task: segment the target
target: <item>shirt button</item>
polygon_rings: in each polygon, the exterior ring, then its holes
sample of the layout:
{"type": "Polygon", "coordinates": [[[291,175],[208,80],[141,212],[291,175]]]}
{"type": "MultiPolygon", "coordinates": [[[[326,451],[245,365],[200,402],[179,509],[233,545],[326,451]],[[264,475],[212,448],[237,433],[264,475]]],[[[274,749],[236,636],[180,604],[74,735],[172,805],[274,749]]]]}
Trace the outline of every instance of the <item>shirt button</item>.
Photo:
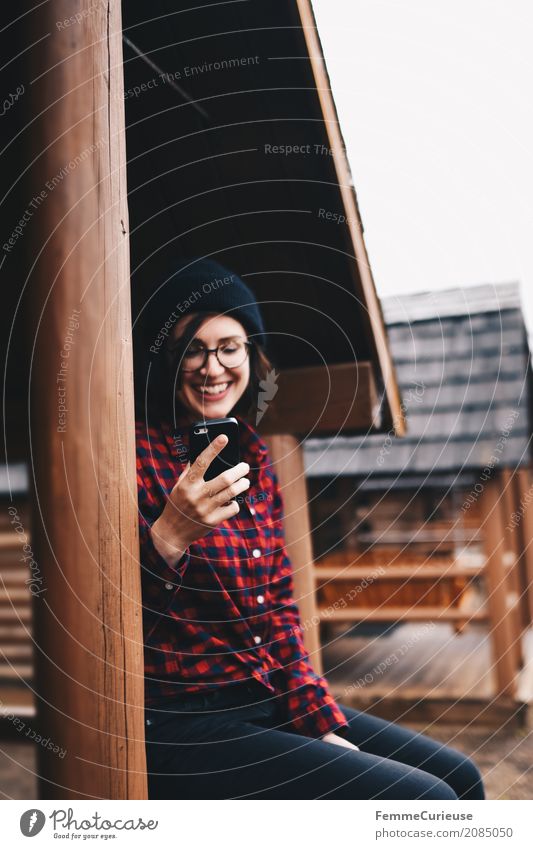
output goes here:
{"type": "Polygon", "coordinates": [[[262,595],[258,595],[257,598],[257,602],[261,604],[263,604],[265,600],[264,596],[262,595]]]}
{"type": "Polygon", "coordinates": [[[164,584],[166,590],[171,590],[175,587],[174,586],[172,583],[168,582],[164,584]]]}
{"type": "Polygon", "coordinates": [[[259,644],[261,641],[261,637],[257,635],[253,637],[256,644],[259,644]]]}
{"type": "Polygon", "coordinates": [[[253,507],[249,507],[249,508],[251,515],[255,515],[255,511],[256,512],[254,508],[253,507]]]}
{"type": "Polygon", "coordinates": [[[257,558],[261,556],[261,550],[258,548],[254,548],[252,552],[253,557],[257,558]]]}

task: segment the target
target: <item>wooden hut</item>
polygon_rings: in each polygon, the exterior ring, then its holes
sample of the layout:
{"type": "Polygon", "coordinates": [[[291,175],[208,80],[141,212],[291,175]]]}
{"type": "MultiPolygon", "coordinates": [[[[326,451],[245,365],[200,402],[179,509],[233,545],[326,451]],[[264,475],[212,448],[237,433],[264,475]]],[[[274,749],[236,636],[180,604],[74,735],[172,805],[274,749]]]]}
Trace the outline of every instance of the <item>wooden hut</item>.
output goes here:
{"type": "Polygon", "coordinates": [[[388,297],[382,302],[408,424],[407,438],[397,441],[385,436],[315,438],[305,441],[305,467],[309,482],[318,602],[322,625],[326,669],[331,667],[339,694],[355,703],[376,705],[387,714],[417,709],[434,717],[454,706],[455,716],[479,716],[488,706],[497,719],[505,706],[512,714],[533,696],[525,655],[531,656],[528,630],[533,618],[531,427],[532,378],[529,347],[517,284],[501,284],[388,297]],[[359,640],[344,639],[345,629],[358,625],[352,634],[373,633],[369,623],[404,623],[394,636],[374,641],[365,653],[359,640]],[[418,628],[422,635],[398,663],[398,657],[377,675],[368,674],[418,628]],[[420,623],[433,623],[431,630],[420,630],[420,623]]]}
{"type": "MultiPolygon", "coordinates": [[[[285,495],[287,537],[303,619],[315,618],[312,561],[301,443],[301,434],[404,432],[403,416],[383,320],[367,258],[355,196],[309,0],[270,4],[262,2],[201,4],[133,1],[124,4],[124,22],[118,0],[87,6],[76,0],[50,0],[23,16],[3,9],[3,34],[9,54],[7,90],[23,78],[26,95],[10,114],[9,168],[2,173],[9,238],[1,271],[10,280],[8,305],[2,316],[7,381],[4,453],[5,506],[16,509],[32,561],[22,562],[17,529],[7,513],[0,624],[4,658],[3,677],[11,683],[1,710],[26,711],[42,732],[68,753],[61,759],[39,746],[40,795],[44,798],[142,798],[146,795],[143,708],[143,658],[134,445],[133,340],[155,275],[171,255],[212,255],[246,278],[261,303],[280,372],[278,396],[262,422],[285,495]],[[11,470],[20,463],[21,488],[15,491],[11,470]]],[[[317,627],[307,629],[306,640],[315,664],[319,664],[317,627]]]]}

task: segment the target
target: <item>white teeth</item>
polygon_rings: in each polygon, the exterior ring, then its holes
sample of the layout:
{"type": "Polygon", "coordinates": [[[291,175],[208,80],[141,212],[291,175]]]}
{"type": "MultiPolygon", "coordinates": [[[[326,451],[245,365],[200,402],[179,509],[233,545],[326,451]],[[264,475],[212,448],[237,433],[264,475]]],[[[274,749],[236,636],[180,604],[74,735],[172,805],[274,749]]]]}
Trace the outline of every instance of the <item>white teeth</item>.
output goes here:
{"type": "Polygon", "coordinates": [[[226,390],[228,383],[224,383],[213,386],[214,385],[206,386],[204,385],[195,387],[204,394],[208,394],[213,395],[219,394],[226,390]]]}

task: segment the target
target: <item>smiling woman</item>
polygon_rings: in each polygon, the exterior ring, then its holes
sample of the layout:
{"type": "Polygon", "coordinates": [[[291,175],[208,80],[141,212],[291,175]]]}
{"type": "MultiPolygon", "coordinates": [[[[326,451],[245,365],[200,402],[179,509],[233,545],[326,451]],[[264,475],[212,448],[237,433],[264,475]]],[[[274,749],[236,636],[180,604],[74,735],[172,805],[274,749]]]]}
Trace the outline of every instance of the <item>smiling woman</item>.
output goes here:
{"type": "Polygon", "coordinates": [[[285,547],[282,493],[265,444],[245,416],[257,410],[257,384],[270,365],[265,354],[265,329],[253,293],[236,274],[230,275],[231,284],[221,287],[209,284],[229,274],[213,261],[199,260],[182,265],[157,288],[150,304],[151,328],[145,346],[151,357],[145,374],[148,405],[136,424],[145,661],[146,742],[149,798],[258,798],[437,799],[484,798],[479,773],[471,760],[420,735],[336,703],[325,678],[315,672],[303,642],[303,630],[294,594],[292,567],[285,547]],[[238,420],[241,462],[206,482],[206,471],[228,439],[220,434],[191,464],[188,460],[189,425],[197,420],[224,419],[232,415],[238,420]],[[176,304],[191,301],[190,314],[176,316],[176,304]],[[153,346],[153,340],[163,327],[164,346],[153,346]],[[193,302],[187,297],[192,290],[205,293],[193,302]]]}

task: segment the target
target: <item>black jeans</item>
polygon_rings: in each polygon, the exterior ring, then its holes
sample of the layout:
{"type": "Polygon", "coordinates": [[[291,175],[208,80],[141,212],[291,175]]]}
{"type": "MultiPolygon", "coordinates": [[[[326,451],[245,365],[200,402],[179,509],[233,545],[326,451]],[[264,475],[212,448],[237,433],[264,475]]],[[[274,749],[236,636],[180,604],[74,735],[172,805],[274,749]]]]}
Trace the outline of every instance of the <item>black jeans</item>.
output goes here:
{"type": "Polygon", "coordinates": [[[476,766],[468,757],[419,733],[339,704],[351,727],[345,737],[359,747],[358,751],[294,733],[281,714],[279,700],[258,683],[254,682],[234,684],[146,710],[146,741],[149,799],[420,799],[429,800],[484,799],[482,779],[476,766]]]}

